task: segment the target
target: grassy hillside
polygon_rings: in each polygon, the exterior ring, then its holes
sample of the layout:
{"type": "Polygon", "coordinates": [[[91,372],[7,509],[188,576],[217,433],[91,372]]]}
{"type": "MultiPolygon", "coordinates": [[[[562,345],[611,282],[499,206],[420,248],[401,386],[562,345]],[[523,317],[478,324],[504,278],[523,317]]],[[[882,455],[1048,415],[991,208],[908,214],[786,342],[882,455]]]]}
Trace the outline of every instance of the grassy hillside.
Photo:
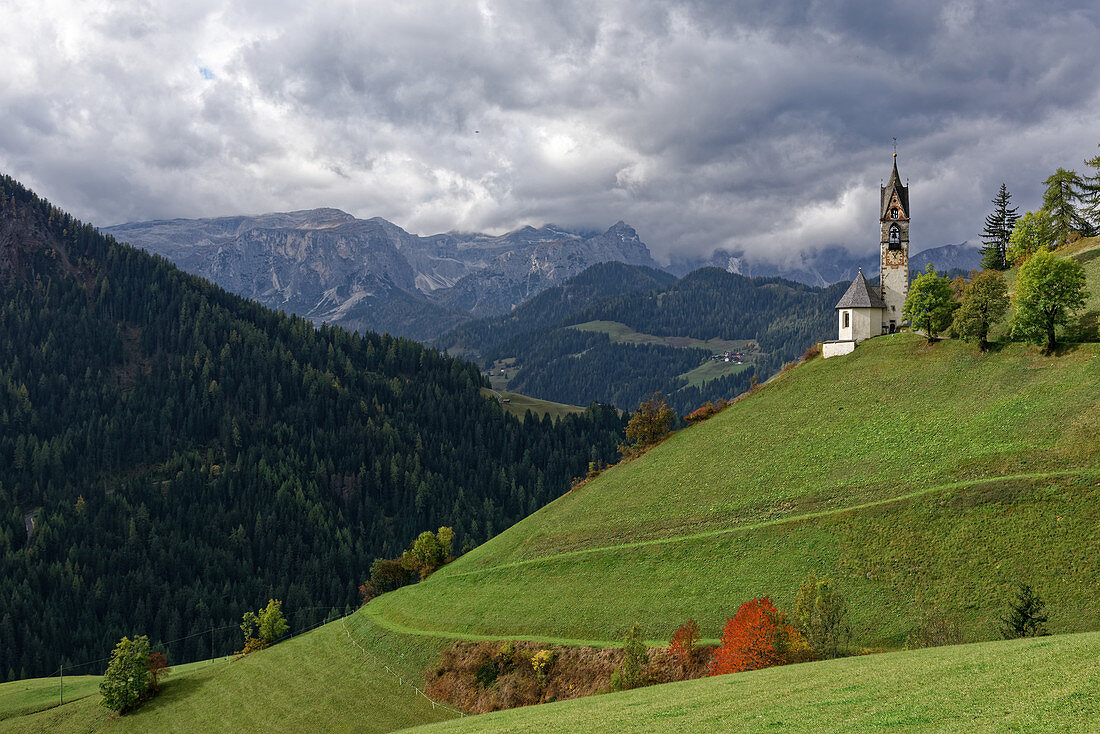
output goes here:
{"type": "Polygon", "coordinates": [[[608,334],[613,343],[644,344],[653,344],[679,348],[700,348],[715,352],[747,349],[752,345],[752,340],[734,340],[715,338],[704,340],[681,336],[661,336],[639,332],[624,324],[612,321],[592,321],[567,327],[577,330],[608,334]]]}
{"type": "MultiPolygon", "coordinates": [[[[739,350],[751,350],[754,343],[750,340],[729,340],[716,338],[704,340],[680,336],[660,336],[639,332],[622,323],[610,321],[592,321],[567,327],[584,332],[604,333],[608,335],[613,343],[620,344],[659,345],[669,347],[687,349],[705,349],[712,353],[739,350]]],[[[740,364],[733,362],[718,362],[709,360],[677,377],[686,379],[689,386],[701,387],[708,381],[752,369],[750,355],[750,364],[740,364]]]]}
{"type": "Polygon", "coordinates": [[[453,717],[452,713],[417,694],[409,681],[422,688],[422,672],[447,642],[432,638],[399,636],[376,627],[358,613],[241,660],[214,665],[180,666],[168,679],[160,695],[135,712],[112,721],[98,694],[98,679],[82,681],[81,699],[37,713],[19,716],[15,705],[37,709],[56,702],[56,678],[13,682],[0,687],[0,732],[93,732],[105,727],[109,732],[221,732],[266,731],[278,732],[327,731],[385,732],[453,717]]]}
{"type": "Polygon", "coordinates": [[[566,415],[583,413],[585,408],[578,406],[563,404],[531,397],[521,394],[483,388],[482,395],[500,400],[502,407],[506,412],[516,416],[522,420],[528,411],[538,416],[549,415],[552,419],[562,417],[566,415]],[[503,403],[504,399],[508,399],[509,403],[503,403]]]}
{"type": "Polygon", "coordinates": [[[746,732],[777,731],[808,734],[879,731],[922,732],[1095,732],[1100,730],[1100,633],[941,648],[782,667],[500,712],[416,729],[420,732],[482,733],[536,731],[548,734],[591,730],[597,721],[601,732],[649,734],[655,731],[698,732],[746,732]]]}
{"type": "Polygon", "coordinates": [[[694,616],[710,638],[741,602],[764,593],[787,605],[802,578],[810,571],[835,576],[850,599],[857,640],[867,646],[899,647],[923,610],[934,610],[957,619],[968,640],[986,640],[1017,582],[1030,582],[1048,597],[1054,631],[1083,631],[1100,627],[1100,586],[1093,549],[1100,544],[1100,344],[1084,344],[1054,359],[1015,343],[984,357],[962,342],[927,343],[916,335],[900,334],[869,341],[848,358],[812,361],[782,376],[713,419],[674,435],[643,457],[613,468],[420,583],[372,601],[370,612],[379,622],[403,628],[470,634],[616,641],[633,621],[640,621],[651,640],[664,640],[679,623],[694,616]]]}

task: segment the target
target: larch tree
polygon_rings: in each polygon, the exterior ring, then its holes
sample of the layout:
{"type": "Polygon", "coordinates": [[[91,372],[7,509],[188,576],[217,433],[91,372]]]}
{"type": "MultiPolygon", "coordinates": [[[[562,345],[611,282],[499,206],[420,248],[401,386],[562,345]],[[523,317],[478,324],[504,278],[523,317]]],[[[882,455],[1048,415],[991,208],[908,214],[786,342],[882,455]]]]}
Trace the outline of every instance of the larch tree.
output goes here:
{"type": "Polygon", "coordinates": [[[1100,229],[1100,154],[1084,161],[1085,165],[1093,169],[1094,173],[1090,176],[1083,176],[1081,186],[1083,215],[1088,220],[1092,235],[1100,229]]]}
{"type": "Polygon", "coordinates": [[[1047,187],[1043,195],[1043,209],[1049,214],[1054,231],[1056,247],[1062,247],[1068,244],[1072,236],[1089,230],[1089,225],[1081,216],[1078,207],[1081,202],[1083,181],[1075,171],[1061,168],[1042,182],[1047,187]]]}

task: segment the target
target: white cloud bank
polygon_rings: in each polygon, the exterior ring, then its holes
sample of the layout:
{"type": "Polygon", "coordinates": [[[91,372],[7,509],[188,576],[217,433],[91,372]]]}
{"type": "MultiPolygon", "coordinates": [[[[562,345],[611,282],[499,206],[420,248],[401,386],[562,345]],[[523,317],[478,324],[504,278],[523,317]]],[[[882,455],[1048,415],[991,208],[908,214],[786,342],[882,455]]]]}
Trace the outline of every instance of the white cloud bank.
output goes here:
{"type": "Polygon", "coordinates": [[[919,249],[975,237],[1002,179],[1024,208],[1037,206],[1042,179],[1058,166],[1079,167],[1100,142],[1100,13],[1094,3],[958,2],[947,3],[781,2],[740,3],[435,1],[401,2],[0,2],[0,48],[0,168],[81,217],[102,225],[137,219],[202,216],[335,206],[361,216],[383,216],[412,231],[505,230],[530,223],[603,228],[621,218],[634,225],[659,257],[734,247],[774,259],[833,243],[864,252],[876,246],[877,183],[890,172],[890,137],[898,136],[900,168],[913,182],[914,246],[919,249]]]}

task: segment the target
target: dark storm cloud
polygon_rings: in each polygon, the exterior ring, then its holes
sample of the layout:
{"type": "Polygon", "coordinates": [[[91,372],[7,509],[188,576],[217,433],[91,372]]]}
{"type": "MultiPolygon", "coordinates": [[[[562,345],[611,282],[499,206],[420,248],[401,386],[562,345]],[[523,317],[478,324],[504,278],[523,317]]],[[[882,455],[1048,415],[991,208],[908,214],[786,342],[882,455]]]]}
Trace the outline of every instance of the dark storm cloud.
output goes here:
{"type": "Polygon", "coordinates": [[[775,259],[832,243],[863,251],[874,246],[878,180],[890,172],[890,137],[898,136],[901,173],[913,179],[914,243],[918,249],[975,237],[991,197],[1003,179],[1025,208],[1036,206],[1041,180],[1057,166],[1078,167],[1100,141],[1099,14],[1091,3],[916,2],[484,2],[195,4],[155,11],[142,3],[89,11],[85,5],[3,10],[14,19],[0,35],[16,61],[0,72],[0,166],[96,223],[336,205],[362,216],[381,215],[415,231],[506,229],[532,222],[597,228],[625,218],[659,254],[739,247],[775,259]]]}

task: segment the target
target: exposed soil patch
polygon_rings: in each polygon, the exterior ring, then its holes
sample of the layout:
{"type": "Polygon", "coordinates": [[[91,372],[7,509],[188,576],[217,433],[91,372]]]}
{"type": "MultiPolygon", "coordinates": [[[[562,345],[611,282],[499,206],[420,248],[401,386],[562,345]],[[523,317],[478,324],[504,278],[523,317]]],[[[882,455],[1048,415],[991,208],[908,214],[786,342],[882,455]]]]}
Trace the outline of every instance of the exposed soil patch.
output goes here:
{"type": "MultiPolygon", "coordinates": [[[[438,665],[426,673],[426,692],[430,696],[472,714],[575,698],[607,692],[611,675],[623,660],[623,649],[567,646],[524,642],[473,642],[459,641],[442,653],[438,665]]],[[[685,669],[669,656],[666,648],[650,648],[650,662],[646,669],[647,683],[662,683],[703,677],[711,648],[699,647],[685,669]]]]}

